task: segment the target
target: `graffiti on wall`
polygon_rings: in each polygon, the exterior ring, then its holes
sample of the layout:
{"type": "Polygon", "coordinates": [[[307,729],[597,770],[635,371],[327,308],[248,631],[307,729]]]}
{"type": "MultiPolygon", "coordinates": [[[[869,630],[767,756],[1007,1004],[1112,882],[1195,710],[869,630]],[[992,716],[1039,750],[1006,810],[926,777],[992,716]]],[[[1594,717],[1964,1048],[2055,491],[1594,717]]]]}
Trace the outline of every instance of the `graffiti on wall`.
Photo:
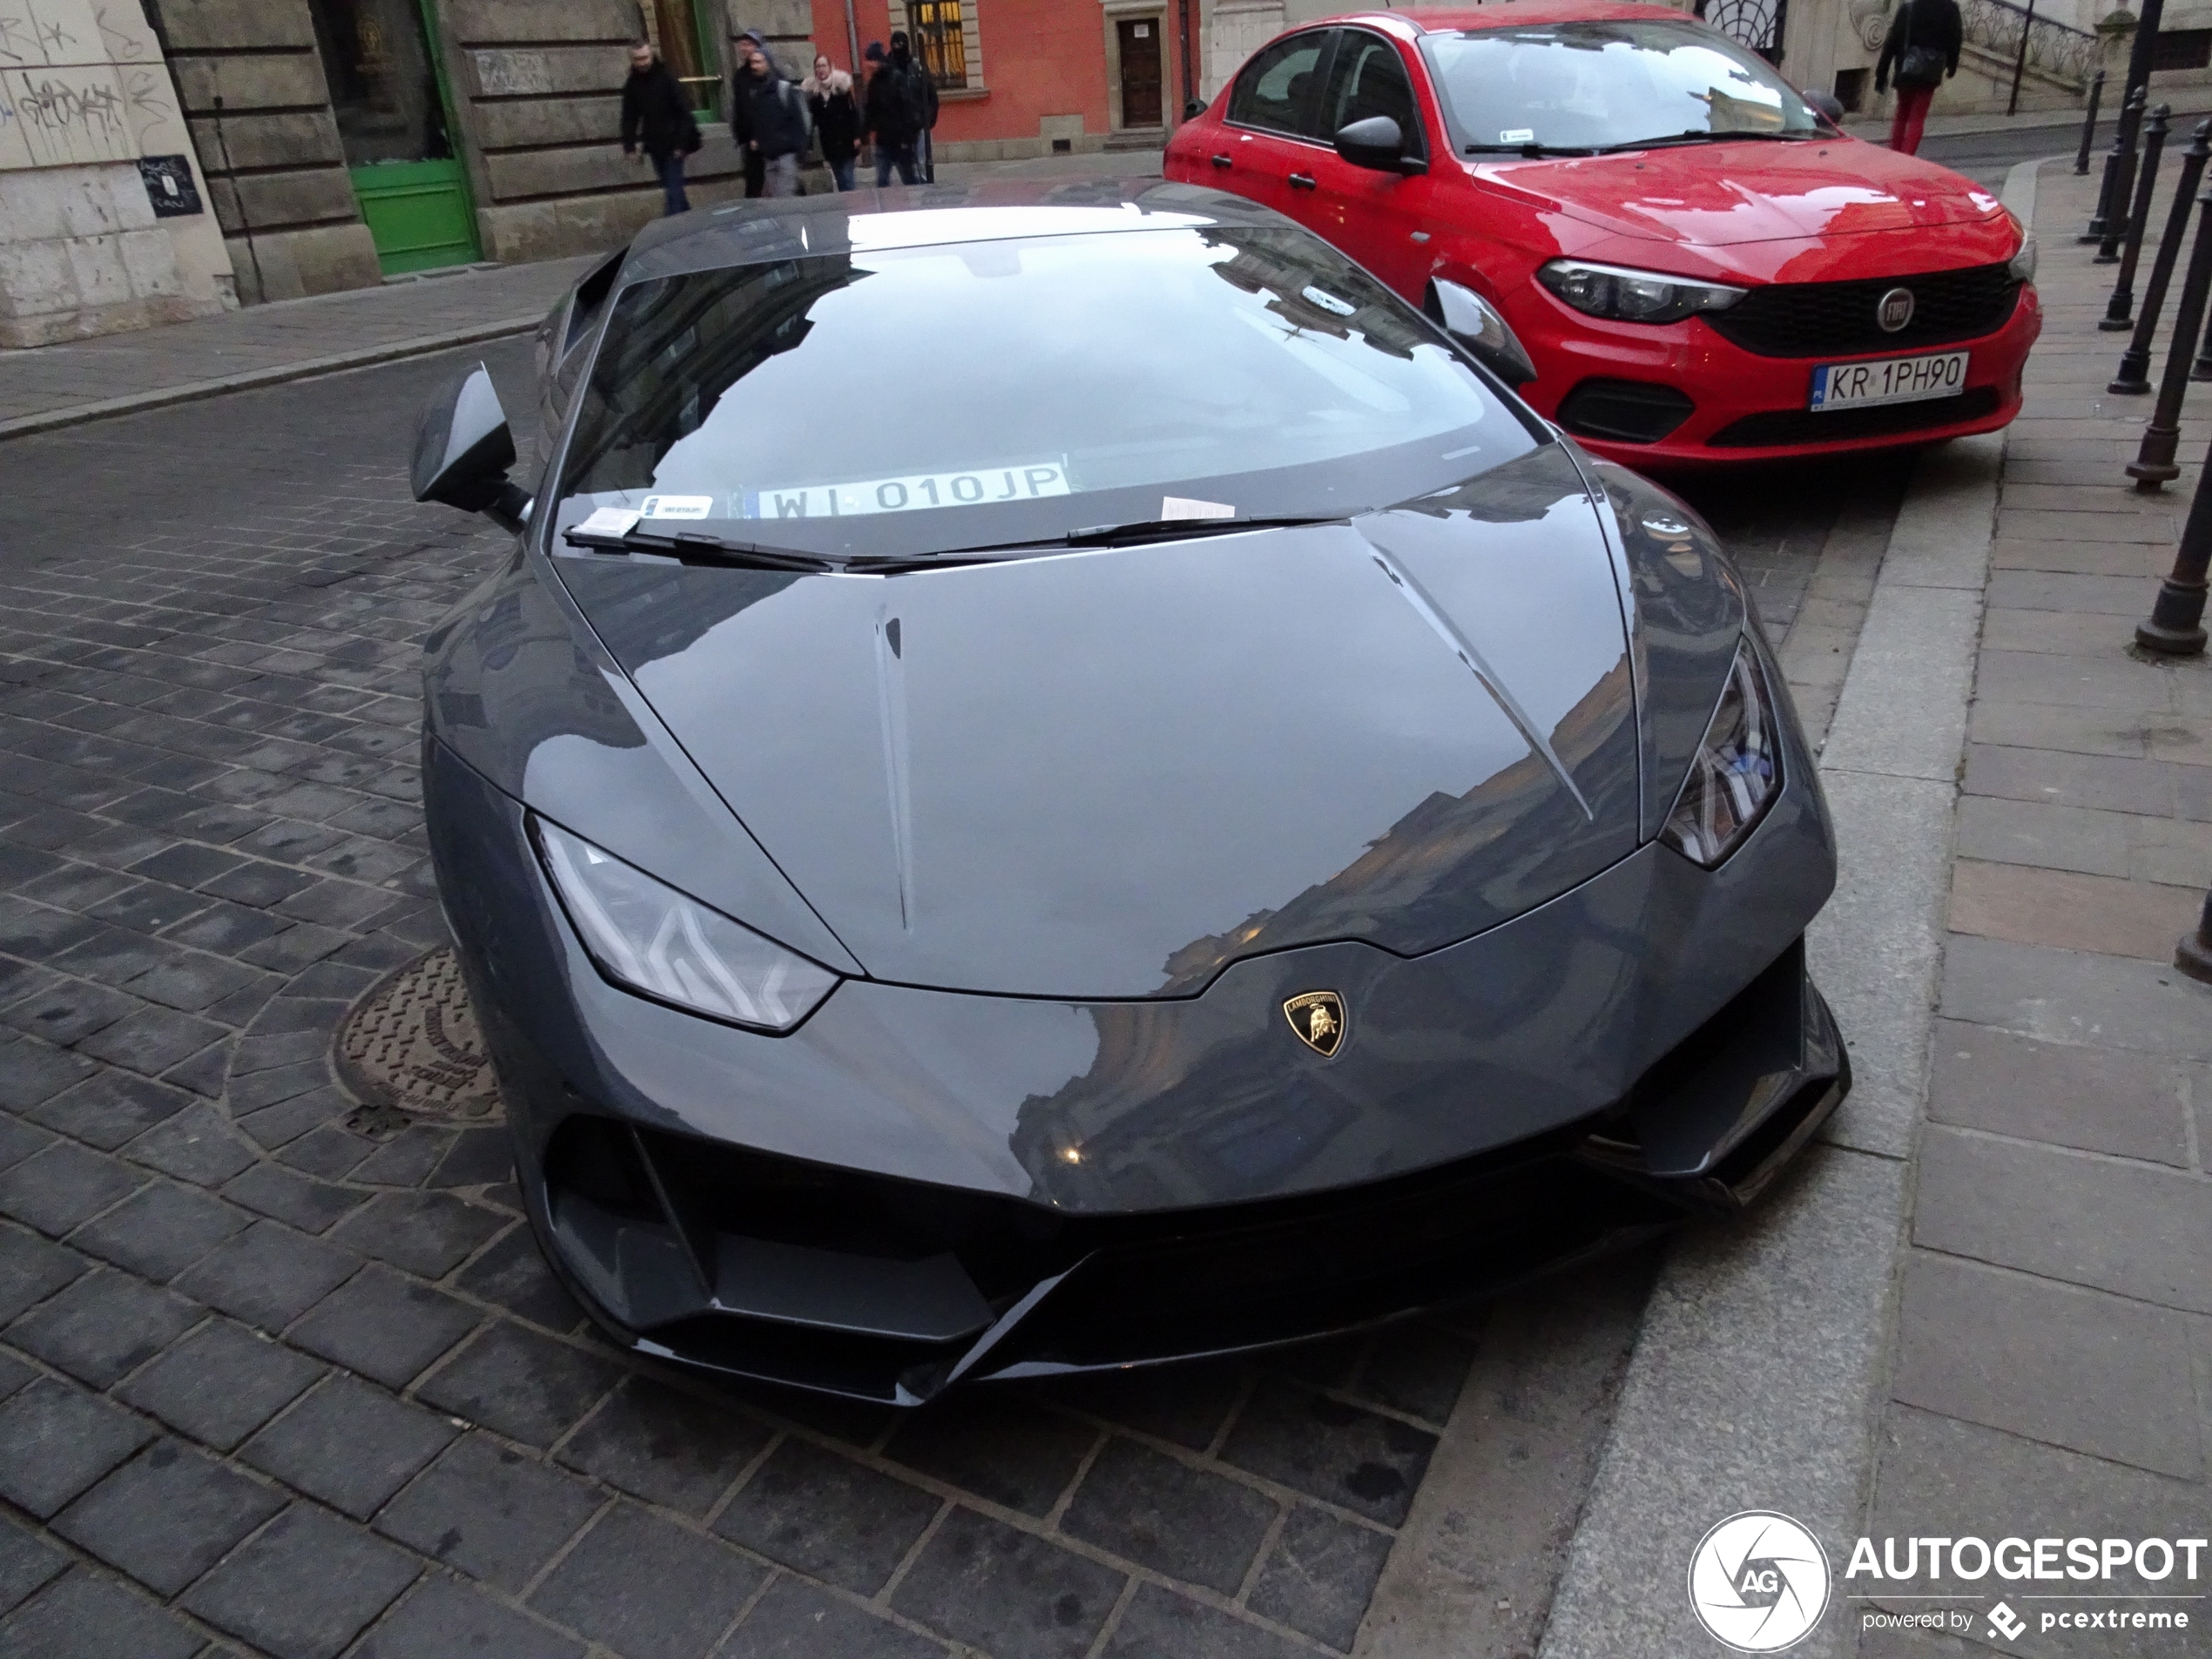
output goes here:
{"type": "Polygon", "coordinates": [[[167,138],[152,147],[172,151],[181,133],[170,84],[138,0],[0,0],[0,171],[131,160],[147,152],[150,138],[167,138]]]}

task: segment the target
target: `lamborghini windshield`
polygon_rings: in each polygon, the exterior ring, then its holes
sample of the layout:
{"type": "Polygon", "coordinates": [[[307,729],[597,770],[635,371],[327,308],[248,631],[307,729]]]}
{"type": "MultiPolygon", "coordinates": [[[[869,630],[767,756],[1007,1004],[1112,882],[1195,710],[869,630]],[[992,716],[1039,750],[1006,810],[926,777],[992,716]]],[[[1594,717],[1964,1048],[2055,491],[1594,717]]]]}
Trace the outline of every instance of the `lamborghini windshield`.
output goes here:
{"type": "Polygon", "coordinates": [[[1155,519],[1343,516],[1450,486],[1530,448],[1532,431],[1413,310],[1314,238],[1298,231],[1185,226],[886,247],[686,273],[634,285],[620,293],[585,390],[558,487],[556,537],[589,517],[664,535],[689,528],[726,539],[826,555],[920,555],[1155,519]]]}
{"type": "Polygon", "coordinates": [[[1826,131],[1803,100],[1767,63],[1712,30],[1685,23],[1607,20],[1534,24],[1428,35],[1422,41],[1457,146],[1464,152],[1536,151],[1602,152],[1657,143],[1737,138],[1814,138],[1826,131]]]}

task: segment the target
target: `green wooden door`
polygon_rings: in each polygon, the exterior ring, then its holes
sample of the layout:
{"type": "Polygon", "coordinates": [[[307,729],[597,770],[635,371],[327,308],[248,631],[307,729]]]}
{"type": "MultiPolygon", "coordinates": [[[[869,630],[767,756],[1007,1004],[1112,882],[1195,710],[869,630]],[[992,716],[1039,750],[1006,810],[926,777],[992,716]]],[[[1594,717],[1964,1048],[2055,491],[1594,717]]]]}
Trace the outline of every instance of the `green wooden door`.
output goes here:
{"type": "Polygon", "coordinates": [[[387,162],[348,170],[362,215],[370,230],[384,274],[390,275],[475,261],[480,257],[474,213],[462,164],[454,158],[408,162],[387,162]]]}
{"type": "Polygon", "coordinates": [[[386,275],[470,262],[482,257],[465,171],[452,142],[451,102],[437,52],[433,0],[309,0],[335,119],[359,205],[386,275]]]}

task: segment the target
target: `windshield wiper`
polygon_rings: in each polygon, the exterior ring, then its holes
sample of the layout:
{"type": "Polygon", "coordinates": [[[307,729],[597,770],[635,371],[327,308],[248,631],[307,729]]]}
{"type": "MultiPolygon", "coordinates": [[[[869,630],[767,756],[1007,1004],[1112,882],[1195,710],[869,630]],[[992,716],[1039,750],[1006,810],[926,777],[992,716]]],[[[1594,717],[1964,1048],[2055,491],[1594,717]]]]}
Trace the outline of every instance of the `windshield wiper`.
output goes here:
{"type": "Polygon", "coordinates": [[[830,573],[844,568],[846,561],[732,540],[705,531],[687,530],[667,533],[632,529],[618,536],[581,532],[572,526],[564,534],[570,545],[629,552],[648,552],[677,558],[685,562],[807,573],[830,573]]]}
{"type": "Polygon", "coordinates": [[[947,550],[938,554],[852,561],[851,569],[872,572],[923,569],[949,564],[982,563],[995,555],[1011,558],[1065,548],[1078,549],[1129,546],[1273,529],[1348,523],[1352,512],[1337,514],[1233,516],[1197,519],[1156,519],[1077,529],[1058,535],[947,550]]]}
{"type": "Polygon", "coordinates": [[[1349,514],[1136,521],[1116,525],[1082,528],[1059,536],[907,555],[831,557],[744,543],[693,529],[664,534],[633,529],[621,535],[582,533],[571,526],[564,534],[570,545],[617,551],[657,554],[691,563],[812,574],[840,573],[894,575],[979,563],[1055,549],[1125,546],[1278,528],[1348,522],[1349,514]]]}
{"type": "Polygon", "coordinates": [[[1602,146],[1593,153],[1615,153],[1633,150],[1685,145],[1693,144],[1741,141],[1801,142],[1819,138],[1825,136],[1815,131],[1798,132],[1764,130],[1690,130],[1602,146]]]}
{"type": "Polygon", "coordinates": [[[1594,147],[1584,145],[1574,146],[1545,145],[1532,142],[1519,144],[1470,144],[1463,146],[1463,152],[1468,154],[1512,154],[1532,159],[1566,156],[1589,156],[1599,152],[1594,147]]]}
{"type": "Polygon", "coordinates": [[[1274,529],[1348,522],[1350,514],[1237,516],[1191,519],[1158,519],[1134,521],[1120,524],[1078,529],[1050,541],[1049,544],[1082,548],[1122,546],[1274,529]]]}

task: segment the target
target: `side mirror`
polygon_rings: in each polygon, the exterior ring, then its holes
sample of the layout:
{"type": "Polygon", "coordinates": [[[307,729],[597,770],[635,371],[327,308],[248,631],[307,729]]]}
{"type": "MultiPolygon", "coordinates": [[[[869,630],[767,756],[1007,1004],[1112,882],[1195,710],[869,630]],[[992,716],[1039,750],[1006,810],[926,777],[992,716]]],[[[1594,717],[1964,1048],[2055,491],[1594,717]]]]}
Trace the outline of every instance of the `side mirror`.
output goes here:
{"type": "Polygon", "coordinates": [[[1806,91],[1802,95],[1806,104],[1832,126],[1840,128],[1846,112],[1841,101],[1831,93],[1816,91],[1806,91]]]}
{"type": "Polygon", "coordinates": [[[413,497],[418,502],[435,502],[483,515],[509,530],[520,531],[529,499],[507,475],[517,455],[512,435],[487,368],[481,363],[448,382],[427,401],[419,421],[410,472],[413,497]]]}
{"type": "Polygon", "coordinates": [[[1426,172],[1426,162],[1405,156],[1405,138],[1398,121],[1388,116],[1378,115],[1354,121],[1339,129],[1333,138],[1337,153],[1348,164],[1366,169],[1393,173],[1426,172]]]}
{"type": "Polygon", "coordinates": [[[1536,378],[1536,370],[1527,353],[1495,308],[1476,293],[1458,283],[1439,278],[1432,284],[1436,304],[1432,314],[1456,341],[1510,386],[1516,388],[1536,378]]]}
{"type": "Polygon", "coordinates": [[[1208,106],[1206,100],[1192,98],[1186,102],[1183,112],[1185,119],[1193,119],[1204,115],[1208,106]]]}

